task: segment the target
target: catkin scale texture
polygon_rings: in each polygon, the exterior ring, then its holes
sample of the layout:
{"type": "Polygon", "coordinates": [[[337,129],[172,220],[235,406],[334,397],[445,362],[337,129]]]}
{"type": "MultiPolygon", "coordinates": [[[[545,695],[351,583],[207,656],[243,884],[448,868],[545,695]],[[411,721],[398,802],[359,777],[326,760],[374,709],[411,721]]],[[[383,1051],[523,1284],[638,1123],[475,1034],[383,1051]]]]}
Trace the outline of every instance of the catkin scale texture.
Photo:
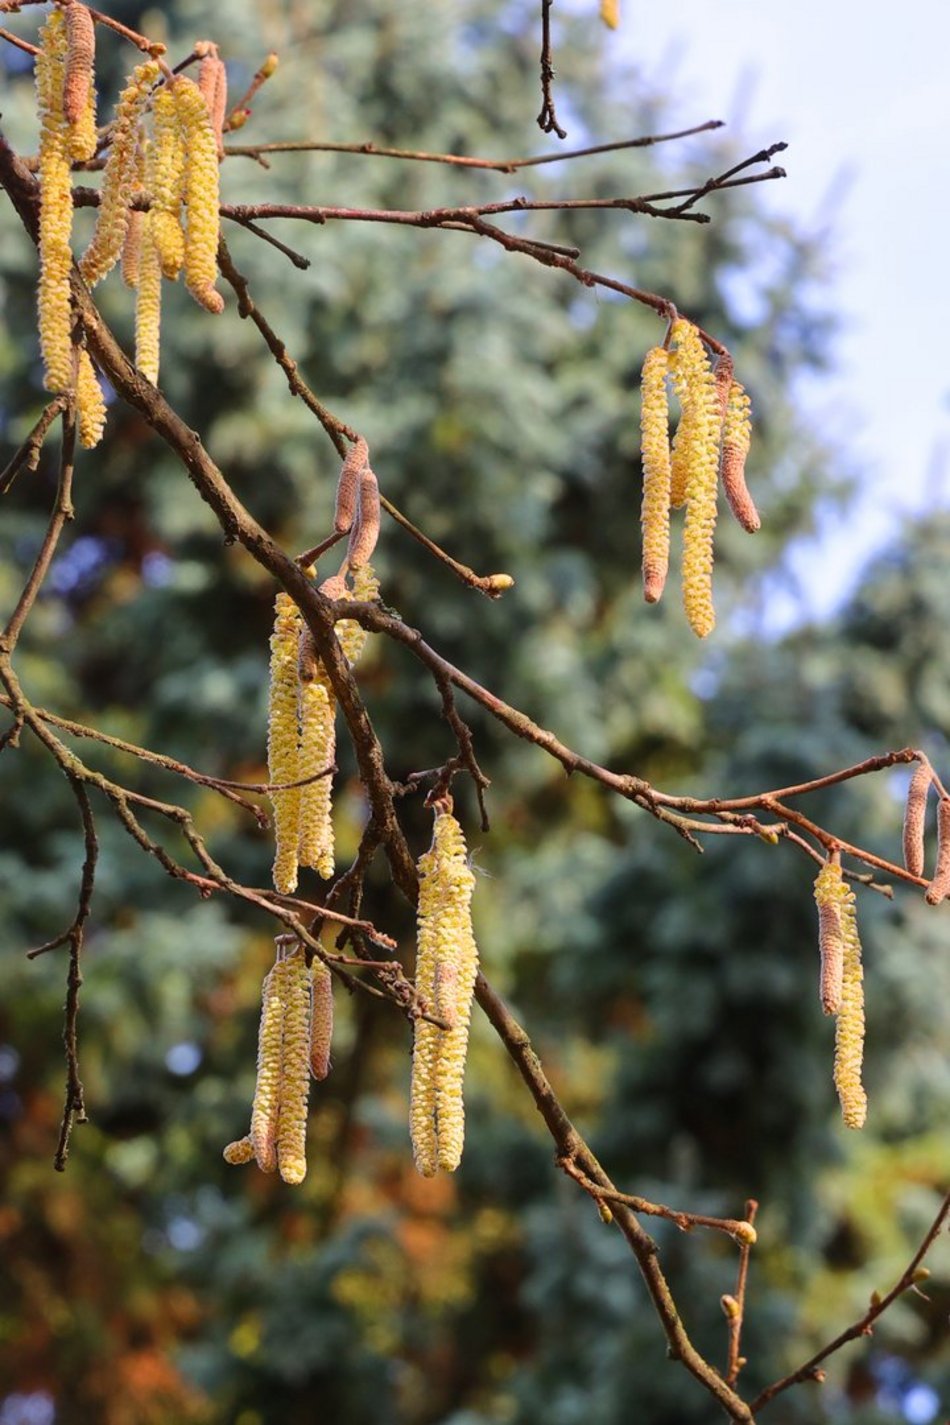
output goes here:
{"type": "Polygon", "coordinates": [[[360,437],[348,450],[343,462],[338,480],[335,509],[334,528],[341,533],[348,533],[352,526],[358,502],[360,476],[367,463],[369,456],[367,442],[360,437]]]}
{"type": "MultiPolygon", "coordinates": [[[[281,784],[299,780],[297,661],[301,622],[299,611],[288,595],[282,592],[277,595],[275,623],[271,639],[268,734],[268,774],[270,782],[281,784]]],[[[275,888],[284,894],[291,894],[297,885],[301,795],[299,787],[270,792],[276,845],[273,875],[275,888]]]]}
{"type": "Polygon", "coordinates": [[[330,1071],[334,1014],[333,993],[333,975],[320,960],[314,958],[311,969],[310,1072],[315,1080],[323,1081],[330,1071]]]}
{"type": "Polygon", "coordinates": [[[927,799],[932,780],[930,768],[925,764],[920,764],[915,770],[908,789],[903,826],[903,852],[905,868],[912,874],[919,877],[923,875],[925,859],[925,826],[927,799]]]}
{"type": "Polygon", "coordinates": [[[280,1175],[285,1182],[296,1185],[302,1182],[306,1174],[306,1139],[310,1068],[310,1035],[311,991],[310,974],[302,953],[297,952],[280,962],[285,1002],[284,1007],[277,1135],[277,1152],[280,1175]]]}
{"type": "Polygon", "coordinates": [[[938,837],[936,862],[933,878],[925,894],[925,898],[929,905],[936,905],[943,901],[950,892],[950,801],[940,798],[937,810],[937,823],[938,837]]]}
{"type": "Polygon", "coordinates": [[[80,263],[81,275],[91,288],[103,279],[120,258],[124,246],[129,217],[129,207],[137,174],[137,154],[140,121],[150,92],[160,73],[158,63],[150,60],[134,69],[129,85],[120,94],[111,134],[110,148],[103,176],[97,223],[89,246],[80,263]]]}
{"type": "Polygon", "coordinates": [[[207,105],[197,85],[187,78],[178,77],[173,90],[185,148],[184,187],[187,211],[184,257],[185,282],[190,292],[201,305],[216,314],[223,309],[223,299],[214,287],[217,274],[217,254],[220,221],[219,204],[219,166],[216,142],[207,105]]]}
{"type": "Polygon", "coordinates": [[[40,34],[41,45],[36,64],[36,87],[41,126],[39,150],[39,181],[40,185],[38,317],[40,344],[44,365],[44,384],[51,392],[67,392],[73,388],[73,357],[71,337],[70,275],[72,260],[70,243],[73,211],[70,164],[67,148],[67,126],[62,104],[66,57],[65,17],[59,9],[52,10],[40,34]]]}
{"type": "Polygon", "coordinates": [[[184,261],[185,240],[180,218],[184,187],[185,152],[184,139],[174,92],[165,86],[156,93],[153,109],[153,138],[148,151],[146,167],[146,185],[151,196],[150,223],[163,275],[170,280],[176,280],[184,261]]]}
{"type": "MultiPolygon", "coordinates": [[[[335,752],[335,699],[321,664],[317,661],[316,673],[312,679],[300,682],[298,697],[299,703],[300,739],[298,775],[301,779],[314,777],[333,763],[335,752]]],[[[332,821],[332,777],[326,774],[300,788],[299,843],[299,860],[302,865],[313,868],[324,879],[331,879],[334,868],[334,841],[332,821]]]]}
{"type": "Polygon", "coordinates": [[[144,224],[138,257],[135,318],[135,364],[151,383],[157,384],[160,364],[161,286],[162,275],[158,250],[155,242],[151,213],[144,224]]]}
{"type": "MultiPolygon", "coordinates": [[[[436,1129],[436,1072],[440,1050],[440,1032],[439,1027],[419,1017],[414,1024],[409,1120],[410,1134],[415,1165],[423,1177],[434,1177],[438,1167],[438,1141],[436,1129]]],[[[419,876],[415,985],[417,993],[423,1003],[434,1007],[437,960],[436,915],[441,897],[436,877],[436,852],[432,849],[419,858],[417,869],[419,876]]]]}
{"type": "Polygon", "coordinates": [[[359,488],[359,510],[358,521],[351,531],[347,556],[350,568],[355,571],[366,565],[374,553],[380,530],[381,509],[377,477],[367,464],[361,473],[359,488]]]}
{"type": "Polygon", "coordinates": [[[101,440],[105,427],[107,411],[103,394],[91,360],[83,347],[78,352],[76,387],[76,398],[80,446],[89,449],[94,448],[101,440]]]}
{"type": "Polygon", "coordinates": [[[842,904],[847,894],[847,888],[843,880],[840,864],[834,861],[827,861],[815,880],[814,893],[819,916],[820,1000],[825,1014],[837,1014],[841,1008],[844,949],[842,925],[842,904]]]}
{"type": "Polygon", "coordinates": [[[231,1165],[240,1165],[250,1162],[254,1157],[254,1148],[249,1135],[241,1139],[228,1144],[223,1151],[224,1160],[231,1165]]]}
{"type": "Polygon", "coordinates": [[[704,345],[695,327],[683,318],[674,321],[671,336],[675,344],[669,367],[683,408],[673,445],[671,465],[671,504],[686,502],[682,571],[683,603],[689,624],[698,637],[706,637],[716,625],[712,597],[713,544],[717,513],[721,415],[715,380],[704,345]]]}
{"type": "Polygon", "coordinates": [[[257,1078],[251,1116],[250,1138],[258,1167],[264,1172],[275,1172],[277,1167],[277,1130],[281,1081],[283,1026],[286,999],[284,962],[278,961],[264,980],[262,991],[262,1006],[259,1032],[257,1078]]]}
{"type": "Polygon", "coordinates": [[[668,572],[669,552],[669,519],[671,474],[669,436],[669,416],[666,383],[669,353],[662,347],[655,347],[647,353],[643,366],[641,381],[641,454],[643,477],[641,516],[642,542],[642,570],[644,597],[648,603],[656,602],[662,594],[668,572]]]}
{"type": "Polygon", "coordinates": [[[846,888],[840,907],[842,939],[844,945],[841,1001],[836,1023],[834,1079],[846,1127],[857,1129],[863,1127],[867,1112],[867,1098],[861,1080],[865,1023],[861,946],[857,926],[854,892],[846,888]]]}
{"type": "Polygon", "coordinates": [[[741,384],[732,380],[729,385],[722,432],[721,478],[728,503],[739,524],[749,533],[756,533],[761,527],[761,520],[746,483],[745,466],[751,443],[751,404],[748,396],[741,384]]]}
{"type": "Polygon", "coordinates": [[[87,160],[94,156],[97,144],[94,75],[95,41],[95,25],[89,9],[77,0],[73,0],[65,9],[67,51],[64,84],[64,112],[69,128],[68,142],[71,157],[78,160],[87,160]]]}

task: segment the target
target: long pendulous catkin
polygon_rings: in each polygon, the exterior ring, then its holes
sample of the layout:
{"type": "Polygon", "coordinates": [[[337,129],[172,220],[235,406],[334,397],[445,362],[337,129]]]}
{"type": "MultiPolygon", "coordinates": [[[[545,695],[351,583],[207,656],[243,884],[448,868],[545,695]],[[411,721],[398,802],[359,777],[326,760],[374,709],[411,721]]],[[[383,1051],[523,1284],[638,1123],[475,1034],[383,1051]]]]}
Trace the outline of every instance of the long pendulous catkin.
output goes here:
{"type": "Polygon", "coordinates": [[[38,312],[40,344],[44,365],[44,384],[50,392],[67,392],[73,388],[73,355],[71,337],[70,275],[72,260],[70,243],[73,212],[70,165],[67,147],[67,126],[62,103],[66,56],[66,32],[63,12],[55,8],[49,15],[40,33],[40,48],[36,62],[36,88],[41,127],[39,150],[39,179],[40,187],[38,312]]]}
{"type": "Polygon", "coordinates": [[[834,1078],[845,1126],[859,1130],[865,1122],[867,1111],[867,1097],[861,1081],[865,1024],[863,974],[854,892],[847,887],[840,901],[841,930],[843,943],[843,962],[841,1000],[836,1023],[834,1078]]]}
{"type": "MultiPolygon", "coordinates": [[[[274,626],[270,641],[271,656],[270,667],[268,733],[268,774],[270,783],[284,784],[299,781],[298,697],[297,658],[302,619],[296,605],[286,593],[282,592],[276,596],[274,626]]],[[[283,894],[291,894],[297,886],[301,791],[297,786],[270,792],[275,836],[274,885],[283,894]]]]}
{"type": "Polygon", "coordinates": [[[722,439],[721,474],[724,492],[735,518],[748,533],[755,533],[761,528],[761,520],[746,483],[745,466],[751,443],[751,402],[742,385],[732,379],[730,383],[724,417],[722,439]]]}
{"type": "Polygon", "coordinates": [[[706,637],[716,624],[712,598],[713,543],[717,514],[718,475],[721,420],[715,382],[706,350],[695,326],[681,317],[674,322],[670,337],[675,344],[670,360],[670,370],[683,410],[673,444],[671,463],[671,504],[686,502],[682,574],[683,602],[689,624],[698,637],[706,637]]]}
{"type": "Polygon", "coordinates": [[[194,298],[209,311],[217,313],[223,310],[223,298],[215,289],[220,222],[219,199],[219,165],[216,142],[207,106],[197,84],[184,77],[178,77],[173,90],[185,148],[184,188],[187,210],[184,257],[185,283],[194,298]]]}
{"type": "Polygon", "coordinates": [[[418,1018],[415,1024],[410,1110],[410,1129],[416,1166],[424,1176],[432,1176],[439,1167],[453,1172],[460,1163],[464,1140],[463,1084],[473,991],[479,961],[471,921],[471,901],[475,878],[468,864],[463,832],[450,810],[439,810],[436,817],[431,849],[420,858],[416,984],[419,995],[452,1027],[445,1029],[418,1018]]]}
{"type": "Polygon", "coordinates": [[[842,905],[847,893],[839,861],[831,858],[824,864],[815,881],[814,892],[819,917],[820,999],[824,1012],[830,1015],[837,1014],[841,1008],[844,953],[842,921],[842,905]]]}
{"type": "Polygon", "coordinates": [[[160,73],[158,63],[151,59],[134,70],[129,83],[119,96],[115,119],[112,126],[110,148],[103,176],[98,217],[92,239],[80,263],[80,272],[91,288],[104,278],[122,255],[129,218],[129,207],[136,179],[140,121],[149,95],[160,73]]]}
{"type": "Polygon", "coordinates": [[[149,220],[163,275],[170,280],[176,280],[184,261],[185,238],[181,222],[181,208],[184,190],[185,148],[175,93],[164,86],[156,95],[153,108],[153,138],[148,150],[145,180],[151,199],[149,220]]]}
{"type": "Polygon", "coordinates": [[[107,413],[105,400],[91,360],[86,350],[82,347],[77,354],[76,398],[79,438],[80,444],[87,449],[94,448],[102,438],[105,426],[107,413]]]}
{"type": "Polygon", "coordinates": [[[641,457],[643,477],[641,516],[642,540],[642,570],[644,597],[648,603],[655,603],[662,594],[668,571],[670,534],[669,523],[671,468],[667,387],[668,353],[664,347],[655,347],[648,352],[644,361],[641,380],[641,457]]]}
{"type": "Polygon", "coordinates": [[[306,1139],[310,1070],[310,1036],[311,992],[310,975],[302,951],[296,951],[281,962],[283,991],[285,995],[277,1134],[278,1165],[281,1178],[289,1184],[300,1184],[306,1175],[306,1139]]]}
{"type": "Polygon", "coordinates": [[[333,987],[333,977],[327,966],[315,957],[311,967],[311,986],[310,1071],[314,1080],[321,1081],[327,1078],[330,1069],[334,1018],[333,987]]]}
{"type": "Polygon", "coordinates": [[[905,867],[910,874],[919,877],[923,875],[925,860],[925,828],[927,799],[932,780],[932,774],[928,765],[922,762],[915,770],[908,789],[903,826],[903,854],[905,867]]]}
{"type": "Polygon", "coordinates": [[[937,828],[938,834],[936,864],[933,877],[924,897],[929,905],[937,905],[950,894],[950,800],[941,797],[937,809],[937,828]]]}
{"type": "Polygon", "coordinates": [[[284,962],[278,961],[265,978],[262,989],[262,1003],[258,1045],[257,1077],[251,1115],[250,1138],[258,1168],[266,1172],[275,1172],[277,1167],[277,1130],[281,1079],[283,1022],[286,999],[284,962]]]}
{"type": "Polygon", "coordinates": [[[369,459],[368,445],[361,436],[348,450],[343,462],[338,480],[335,509],[334,529],[342,534],[350,531],[356,512],[358,500],[361,474],[369,459]]]}
{"type": "Polygon", "coordinates": [[[64,84],[64,113],[69,126],[68,143],[71,157],[78,160],[88,160],[94,156],[97,144],[94,73],[95,47],[95,25],[89,9],[77,0],[72,0],[65,8],[67,51],[64,84]]]}
{"type": "Polygon", "coordinates": [[[148,213],[143,229],[138,259],[135,317],[135,364],[152,384],[157,384],[160,364],[160,337],[162,293],[161,286],[162,276],[158,249],[154,237],[152,215],[148,213]]]}

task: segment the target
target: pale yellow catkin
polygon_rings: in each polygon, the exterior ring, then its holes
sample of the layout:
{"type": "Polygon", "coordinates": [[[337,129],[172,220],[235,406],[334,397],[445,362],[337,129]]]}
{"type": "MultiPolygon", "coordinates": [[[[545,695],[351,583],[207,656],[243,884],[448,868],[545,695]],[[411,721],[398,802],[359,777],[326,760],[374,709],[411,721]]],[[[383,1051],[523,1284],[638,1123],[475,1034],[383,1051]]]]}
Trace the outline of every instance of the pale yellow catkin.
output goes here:
{"type": "Polygon", "coordinates": [[[729,386],[722,433],[721,475],[724,491],[731,509],[739,524],[749,533],[756,533],[761,527],[761,519],[746,483],[745,472],[746,461],[751,445],[751,402],[742,385],[732,379],[729,386]]]}
{"type": "Polygon", "coordinates": [[[72,0],[66,7],[67,53],[64,86],[64,112],[69,127],[68,142],[71,157],[80,161],[91,159],[95,155],[97,143],[94,72],[95,46],[95,25],[89,9],[77,0],[72,0]]]}
{"type": "Polygon", "coordinates": [[[228,1144],[223,1150],[223,1156],[226,1162],[232,1165],[240,1165],[250,1162],[254,1157],[254,1148],[249,1135],[241,1139],[228,1144]]]}
{"type": "Polygon", "coordinates": [[[310,1072],[315,1080],[321,1081],[327,1078],[330,1068],[334,1019],[333,976],[325,964],[315,957],[311,967],[311,992],[312,998],[310,1040],[310,1072]]]}
{"type": "Polygon", "coordinates": [[[148,213],[143,229],[138,257],[135,317],[135,364],[151,383],[157,384],[160,364],[161,286],[162,277],[158,250],[154,238],[152,215],[148,213]]]}
{"type": "Polygon", "coordinates": [[[903,853],[905,867],[910,874],[919,877],[923,875],[925,859],[925,827],[927,800],[933,776],[928,765],[921,763],[915,770],[908,789],[903,826],[903,853]]]}
{"type": "Polygon", "coordinates": [[[136,179],[140,122],[150,93],[161,72],[157,61],[149,60],[135,69],[127,86],[120,94],[111,133],[110,147],[103,176],[97,221],[91,242],[80,262],[81,275],[91,288],[103,279],[121,257],[129,219],[129,207],[136,179]]]}
{"type": "MultiPolygon", "coordinates": [[[[436,1127],[436,1071],[441,1047],[439,1027],[418,1017],[414,1022],[409,1117],[410,1136],[416,1169],[425,1177],[434,1176],[438,1168],[438,1141],[436,1127]]],[[[417,868],[419,879],[415,979],[415,988],[421,1004],[434,1008],[437,961],[437,911],[441,894],[435,873],[437,857],[434,847],[419,858],[417,868]]]]}
{"type": "Polygon", "coordinates": [[[641,458],[643,482],[641,513],[642,545],[642,572],[644,596],[647,602],[654,603],[661,597],[668,572],[670,531],[669,515],[671,476],[667,387],[668,353],[664,347],[655,347],[648,352],[644,361],[641,380],[641,458]]]}
{"type": "Polygon", "coordinates": [[[184,260],[185,282],[193,297],[210,312],[219,313],[223,308],[223,298],[215,289],[220,221],[219,198],[219,165],[216,142],[207,106],[197,84],[184,77],[178,77],[173,90],[184,141],[185,157],[184,189],[187,208],[184,260]]]}
{"type": "Polygon", "coordinates": [[[80,348],[77,355],[76,397],[79,439],[80,445],[88,449],[94,448],[100,441],[104,432],[107,414],[104,396],[90,357],[84,348],[80,348]]]}
{"type": "Polygon", "coordinates": [[[185,150],[183,134],[175,94],[166,86],[156,93],[153,108],[153,138],[148,151],[145,180],[151,198],[150,221],[163,275],[170,280],[176,280],[184,261],[185,239],[181,221],[181,209],[184,193],[185,150]]]}
{"type": "Polygon", "coordinates": [[[40,344],[44,365],[44,385],[52,392],[66,392],[74,388],[70,283],[72,257],[70,244],[73,212],[70,165],[67,144],[67,125],[62,104],[66,57],[66,27],[62,10],[53,9],[40,32],[40,48],[36,62],[36,89],[41,128],[39,150],[39,181],[40,187],[38,317],[40,344]]]}
{"type": "Polygon", "coordinates": [[[842,874],[840,863],[831,859],[824,864],[815,881],[814,894],[819,916],[820,1000],[825,1014],[837,1014],[841,1008],[844,947],[842,924],[842,906],[848,892],[842,874]]]}
{"type": "Polygon", "coordinates": [[[867,1098],[861,1080],[865,1026],[863,975],[854,893],[848,888],[841,900],[840,910],[842,938],[844,947],[841,1001],[836,1023],[834,1078],[845,1126],[859,1130],[866,1120],[867,1098]]]}
{"type": "MultiPolygon", "coordinates": [[[[274,629],[271,638],[268,733],[268,774],[270,782],[280,784],[299,781],[298,694],[297,660],[301,623],[300,611],[287,594],[282,592],[276,596],[274,629]]],[[[276,845],[273,872],[274,885],[282,894],[290,894],[296,889],[298,873],[298,848],[300,833],[301,793],[299,787],[270,792],[276,845]]]]}
{"type": "Polygon", "coordinates": [[[264,1172],[274,1172],[277,1168],[277,1130],[281,1079],[283,1024],[286,1000],[285,975],[282,961],[278,961],[265,978],[262,989],[262,1003],[258,1045],[257,1077],[253,1101],[249,1136],[258,1167],[264,1172]]]}
{"type": "Polygon", "coordinates": [[[938,833],[936,863],[933,878],[925,894],[927,904],[936,905],[943,901],[950,892],[950,800],[941,797],[937,809],[937,829],[938,833]]]}
{"type": "Polygon", "coordinates": [[[716,624],[712,596],[713,544],[717,513],[717,505],[721,420],[715,382],[706,349],[695,327],[681,317],[674,322],[671,337],[675,344],[669,366],[683,409],[673,445],[671,465],[671,504],[686,500],[682,572],[683,602],[689,625],[700,638],[707,637],[716,624]]]}
{"type": "Polygon", "coordinates": [[[302,951],[295,951],[282,962],[285,995],[277,1136],[278,1167],[282,1179],[289,1184],[300,1184],[306,1175],[306,1140],[310,1069],[310,1038],[311,990],[310,975],[302,951]]]}

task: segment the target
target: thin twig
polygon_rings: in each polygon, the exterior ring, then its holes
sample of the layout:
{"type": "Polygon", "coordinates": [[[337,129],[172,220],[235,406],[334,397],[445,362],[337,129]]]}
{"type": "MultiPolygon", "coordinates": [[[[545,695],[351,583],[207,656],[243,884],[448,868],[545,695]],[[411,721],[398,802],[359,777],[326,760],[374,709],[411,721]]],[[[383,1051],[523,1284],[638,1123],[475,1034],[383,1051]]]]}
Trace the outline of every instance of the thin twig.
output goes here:
{"type": "Polygon", "coordinates": [[[79,1071],[77,1027],[80,989],[82,985],[81,960],[85,924],[89,914],[94,886],[98,851],[95,823],[86,789],[78,776],[66,775],[80,810],[83,828],[85,850],[76,916],[66,935],[70,948],[63,1036],[67,1067],[64,1106],[59,1138],[53,1164],[57,1171],[64,1172],[68,1158],[71,1135],[74,1124],[87,1121],[83,1086],[79,1071]]]}
{"type": "MultiPolygon", "coordinates": [[[[744,1319],[748,1270],[752,1243],[740,1239],[740,1252],[735,1291],[726,1309],[729,1337],[726,1381],[730,1386],[735,1387],[745,1359],[740,1356],[741,1335],[744,1319]]],[[[745,1205],[745,1220],[750,1226],[754,1224],[759,1202],[750,1198],[745,1205]]]]}
{"type": "Polygon", "coordinates": [[[542,107],[537,119],[539,127],[546,133],[554,132],[561,140],[567,137],[566,131],[559,125],[553,98],[553,82],[555,75],[553,66],[552,45],[550,27],[550,12],[554,0],[542,0],[541,10],[542,32],[542,44],[540,60],[540,73],[542,97],[542,107]]]}
{"type": "Polygon", "coordinates": [[[24,623],[30,612],[47,573],[65,524],[73,518],[74,511],[71,498],[76,438],[76,418],[74,409],[68,403],[63,412],[59,477],[55,500],[44,539],[27,582],[21,593],[16,606],[0,636],[0,648],[8,655],[14,651],[24,623]]]}
{"type": "Polygon", "coordinates": [[[29,433],[0,476],[0,494],[8,493],[21,469],[31,473],[38,467],[41,450],[48,430],[67,403],[67,398],[60,395],[49,402],[29,433]]]}

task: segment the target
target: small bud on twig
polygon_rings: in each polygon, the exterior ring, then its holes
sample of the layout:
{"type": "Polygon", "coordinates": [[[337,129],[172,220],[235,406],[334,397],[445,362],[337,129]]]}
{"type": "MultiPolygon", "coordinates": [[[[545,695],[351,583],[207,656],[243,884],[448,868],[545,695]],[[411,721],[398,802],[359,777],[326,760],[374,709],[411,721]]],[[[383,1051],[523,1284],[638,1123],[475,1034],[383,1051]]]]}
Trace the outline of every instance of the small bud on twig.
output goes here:
{"type": "Polygon", "coordinates": [[[728,1320],[733,1321],[738,1320],[740,1315],[740,1309],[739,1304],[735,1297],[729,1294],[723,1294],[720,1299],[720,1304],[724,1314],[728,1320]]]}

